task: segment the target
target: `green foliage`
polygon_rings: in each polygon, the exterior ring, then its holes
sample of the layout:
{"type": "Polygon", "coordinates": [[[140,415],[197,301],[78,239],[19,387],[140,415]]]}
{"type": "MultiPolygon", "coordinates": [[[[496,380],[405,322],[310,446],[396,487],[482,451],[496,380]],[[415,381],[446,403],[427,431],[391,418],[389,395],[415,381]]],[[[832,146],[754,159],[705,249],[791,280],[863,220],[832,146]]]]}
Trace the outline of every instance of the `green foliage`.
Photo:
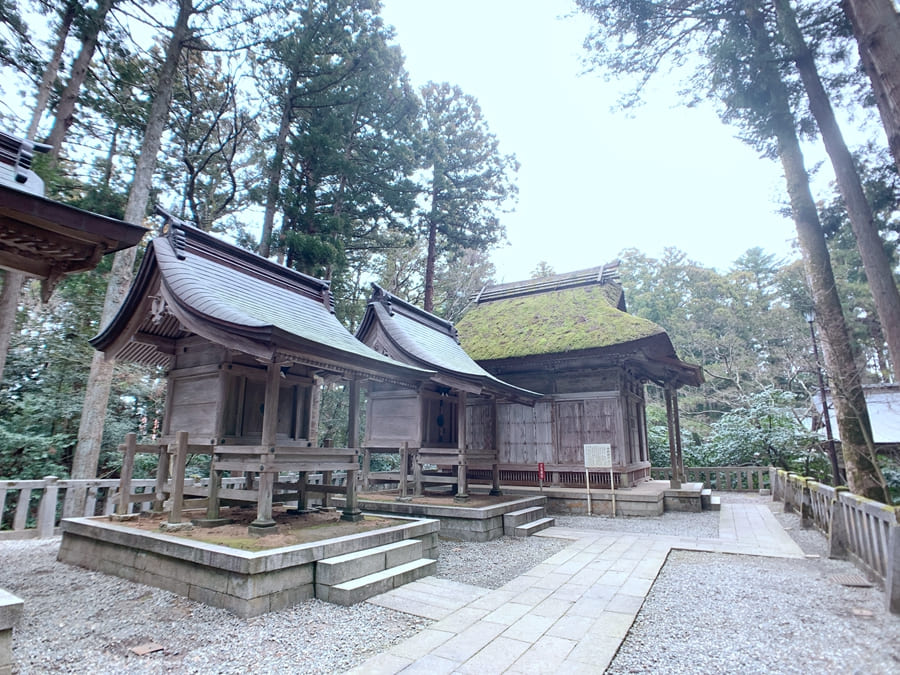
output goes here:
{"type": "MultiPolygon", "coordinates": [[[[105,259],[98,270],[67,277],[59,286],[47,305],[39,304],[37,283],[32,284],[25,295],[23,308],[18,315],[0,394],[0,476],[8,478],[39,477],[45,475],[67,476],[76,442],[85,384],[94,352],[87,340],[98,331],[98,319],[105,289],[105,273],[110,261],[105,259]]],[[[162,415],[164,388],[158,373],[130,364],[119,364],[117,368],[110,400],[99,475],[114,474],[122,464],[116,448],[126,434],[144,428],[148,436],[162,415]]]]}
{"type": "Polygon", "coordinates": [[[795,400],[783,391],[769,389],[754,394],[748,397],[744,405],[726,413],[712,425],[712,433],[695,452],[692,463],[705,466],[771,465],[792,470],[827,469],[827,459],[817,445],[817,437],[799,423],[794,410],[795,400]]]}

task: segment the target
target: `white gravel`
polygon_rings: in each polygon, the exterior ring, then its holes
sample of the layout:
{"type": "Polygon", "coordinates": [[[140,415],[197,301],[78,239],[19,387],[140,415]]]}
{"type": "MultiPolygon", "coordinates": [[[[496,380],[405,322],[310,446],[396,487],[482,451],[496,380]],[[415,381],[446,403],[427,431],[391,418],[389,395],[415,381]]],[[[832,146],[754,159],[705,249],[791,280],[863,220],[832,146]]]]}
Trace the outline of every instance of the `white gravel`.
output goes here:
{"type": "MultiPolygon", "coordinates": [[[[59,539],[0,543],[0,586],[26,600],[24,616],[14,634],[14,657],[20,673],[102,672],[161,673],[330,673],[343,671],[425,628],[430,621],[364,603],[348,609],[312,600],[286,610],[247,620],[160,590],[55,562],[59,539]],[[130,648],[154,641],[163,650],[139,657],[130,648]]],[[[820,556],[799,561],[673,551],[608,672],[613,673],[900,673],[900,617],[885,614],[883,592],[876,588],[846,588],[829,579],[836,574],[860,574],[850,563],[825,559],[824,538],[813,530],[800,530],[797,516],[779,514],[779,504],[771,507],[807,554],[820,556]]],[[[442,542],[438,576],[490,588],[496,588],[566,546],[566,541],[539,537],[505,538],[486,543],[442,542]]],[[[659,518],[556,517],[558,525],[646,533],[717,536],[717,513],[669,514],[659,518]]]]}
{"type": "MultiPolygon", "coordinates": [[[[721,673],[764,674],[852,673],[862,675],[886,675],[900,672],[900,617],[885,612],[884,593],[878,588],[844,587],[831,578],[840,575],[862,576],[858,568],[848,562],[827,559],[827,539],[815,529],[800,530],[798,515],[782,513],[781,505],[765,499],[784,527],[808,556],[805,560],[673,551],[662,569],[620,650],[606,672],[612,674],[638,673],[716,675],[721,673]]],[[[723,495],[723,502],[757,500],[744,495],[723,495]]]]}

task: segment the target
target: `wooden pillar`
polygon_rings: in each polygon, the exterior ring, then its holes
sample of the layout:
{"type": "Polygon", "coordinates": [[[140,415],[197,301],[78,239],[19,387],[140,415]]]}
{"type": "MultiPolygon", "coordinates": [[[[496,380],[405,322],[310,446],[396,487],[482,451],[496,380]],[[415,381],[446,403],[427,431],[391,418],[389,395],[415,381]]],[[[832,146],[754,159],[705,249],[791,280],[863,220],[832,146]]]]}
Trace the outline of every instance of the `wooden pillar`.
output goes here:
{"type": "Polygon", "coordinates": [[[164,503],[166,496],[166,485],[169,479],[170,473],[168,446],[162,445],[158,447],[158,460],[156,476],[154,501],[152,505],[153,512],[162,512],[164,508],[164,503]]]}
{"type": "Polygon", "coordinates": [[[125,515],[129,513],[130,505],[131,483],[132,483],[134,462],[136,451],[136,433],[127,433],[125,441],[125,451],[120,476],[119,501],[116,511],[117,515],[125,515]]]}
{"type": "Polygon", "coordinates": [[[402,500],[406,500],[408,496],[408,485],[407,485],[409,461],[409,454],[408,442],[404,442],[400,449],[400,464],[399,469],[400,473],[399,492],[399,498],[402,500]]]}
{"type": "Polygon", "coordinates": [[[454,501],[464,502],[469,500],[467,478],[466,426],[466,403],[467,395],[465,391],[459,391],[457,397],[457,429],[459,456],[459,463],[457,475],[457,493],[454,498],[454,501]]]}
{"type": "Polygon", "coordinates": [[[498,420],[499,408],[497,398],[492,399],[492,444],[495,460],[492,466],[492,488],[489,495],[496,496],[502,495],[500,488],[499,448],[498,432],[499,424],[498,420]]]}
{"type": "Polygon", "coordinates": [[[179,430],[176,434],[176,447],[174,469],[172,480],[172,490],[170,494],[172,504],[168,522],[173,525],[181,524],[182,518],[184,488],[188,442],[188,432],[179,430]]]}
{"type": "Polygon", "coordinates": [[[419,447],[412,450],[413,473],[414,489],[414,496],[422,496],[423,492],[422,487],[422,466],[419,460],[419,447]]]}
{"type": "Polygon", "coordinates": [[[667,418],[667,426],[669,445],[671,469],[670,486],[673,490],[681,488],[681,482],[678,465],[676,443],[676,435],[674,417],[672,390],[670,386],[664,387],[667,418]]]}
{"type": "MultiPolygon", "coordinates": [[[[328,486],[332,485],[332,471],[323,471],[322,474],[322,484],[328,486]]],[[[322,506],[327,507],[332,507],[332,496],[330,492],[325,492],[322,497],[322,506]]]]}
{"type": "Polygon", "coordinates": [[[312,447],[318,447],[319,416],[321,403],[321,382],[319,377],[314,375],[313,378],[313,383],[310,389],[309,396],[309,412],[308,439],[312,447]]]}
{"type": "MultiPolygon", "coordinates": [[[[263,416],[261,444],[266,455],[273,455],[275,451],[281,368],[279,364],[273,362],[268,364],[263,416]]],[[[260,471],[257,504],[257,518],[251,523],[250,528],[251,533],[262,533],[275,527],[276,523],[272,517],[272,507],[275,473],[271,471],[260,471]]]]}
{"type": "Polygon", "coordinates": [[[370,488],[371,453],[369,448],[363,448],[362,473],[362,484],[363,490],[368,491],[370,488]]]}
{"type": "Polygon", "coordinates": [[[675,439],[676,455],[678,478],[682,483],[686,481],[682,445],[682,438],[680,428],[680,416],[678,404],[678,394],[677,389],[672,388],[672,399],[673,417],[675,433],[675,439]]]}
{"type": "MultiPolygon", "coordinates": [[[[349,411],[347,448],[358,448],[359,418],[359,399],[360,389],[358,380],[354,379],[349,382],[349,411]]],[[[341,520],[356,521],[364,519],[358,506],[358,498],[356,486],[357,470],[347,470],[345,507],[341,516],[341,520]]]]}

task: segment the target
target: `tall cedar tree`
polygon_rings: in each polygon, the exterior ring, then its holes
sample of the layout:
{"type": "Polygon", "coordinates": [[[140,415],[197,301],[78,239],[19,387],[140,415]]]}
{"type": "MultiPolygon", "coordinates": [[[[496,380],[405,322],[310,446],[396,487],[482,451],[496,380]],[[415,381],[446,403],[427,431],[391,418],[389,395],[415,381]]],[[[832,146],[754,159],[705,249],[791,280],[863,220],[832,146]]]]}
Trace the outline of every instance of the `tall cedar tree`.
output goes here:
{"type": "MultiPolygon", "coordinates": [[[[179,0],[177,17],[168,40],[141,146],[124,215],[125,222],[137,224],[143,223],[150,195],[151,184],[174,89],[175,76],[182,51],[191,34],[190,19],[194,14],[204,12],[202,8],[194,6],[194,0],[179,0]]],[[[78,433],[78,442],[74,456],[71,474],[73,478],[91,478],[95,476],[102,442],[103,431],[113,373],[114,361],[106,358],[102,352],[96,352],[92,360],[78,433]]],[[[136,251],[134,247],[116,253],[110,275],[101,318],[101,326],[105,326],[113,318],[126,294],[132,279],[136,251]]]]}
{"type": "Polygon", "coordinates": [[[418,218],[420,232],[427,242],[424,300],[425,311],[433,311],[435,269],[439,250],[454,255],[465,249],[486,250],[504,240],[506,234],[498,216],[518,193],[513,180],[519,166],[514,156],[500,153],[498,139],[492,134],[475,98],[466,94],[458,87],[447,84],[428,83],[420,90],[423,101],[422,130],[419,140],[422,165],[427,177],[422,189],[424,204],[418,218]]]}
{"type": "Polygon", "coordinates": [[[766,21],[765,4],[751,0],[740,2],[644,2],[635,4],[626,0],[579,0],[578,5],[597,20],[595,33],[586,41],[595,63],[618,75],[638,75],[639,85],[625,104],[638,102],[642,86],[666,63],[679,65],[696,56],[704,57],[703,64],[696,69],[690,100],[703,96],[719,101],[721,118],[740,127],[744,140],[781,160],[804,264],[824,338],[826,361],[833,378],[835,403],[848,479],[852,491],[884,502],[887,498],[884,480],[874,460],[869,419],[846,324],[835,285],[826,243],[810,188],[796,129],[791,93],[777,66],[787,60],[774,49],[772,28],[766,21]]]}
{"type": "Polygon", "coordinates": [[[814,116],[835,172],[838,186],[845,203],[851,227],[854,233],[884,333],[892,363],[895,369],[900,368],[900,293],[895,282],[891,263],[885,250],[885,243],[877,229],[874,216],[852,156],[844,140],[831,105],[829,96],[817,71],[814,54],[807,45],[789,0],[774,0],[778,26],[791,58],[795,63],[809,101],[810,110],[814,116]]]}
{"type": "MultiPolygon", "coordinates": [[[[404,228],[414,206],[415,186],[409,178],[415,168],[415,156],[409,139],[413,136],[417,107],[415,95],[408,82],[400,49],[388,45],[391,34],[369,8],[372,3],[327,3],[339,12],[319,18],[312,40],[303,40],[307,58],[301,59],[306,75],[296,85],[290,98],[290,116],[282,110],[281,123],[289,118],[291,123],[278,129],[285,134],[285,149],[279,171],[281,188],[272,172],[267,199],[267,212],[274,212],[274,205],[279,203],[284,214],[277,245],[289,266],[304,272],[332,279],[352,297],[355,293],[348,264],[397,243],[393,233],[404,228]]],[[[297,68],[287,67],[288,84],[294,80],[297,68]]]]}
{"type": "Polygon", "coordinates": [[[852,25],[863,67],[870,79],[878,108],[896,166],[900,171],[900,17],[894,0],[844,0],[841,4],[852,25]]]}

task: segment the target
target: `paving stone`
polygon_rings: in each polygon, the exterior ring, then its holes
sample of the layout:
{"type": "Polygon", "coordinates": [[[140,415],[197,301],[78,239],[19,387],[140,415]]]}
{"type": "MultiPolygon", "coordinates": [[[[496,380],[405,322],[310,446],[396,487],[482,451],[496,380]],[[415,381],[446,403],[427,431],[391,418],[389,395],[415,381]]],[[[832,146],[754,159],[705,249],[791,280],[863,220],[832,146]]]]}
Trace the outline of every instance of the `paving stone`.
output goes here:
{"type": "Polygon", "coordinates": [[[469,675],[484,675],[488,673],[502,673],[511,665],[527,650],[531,647],[531,643],[513,639],[502,636],[498,636],[470,659],[459,667],[457,672],[469,675]]]}
{"type": "Polygon", "coordinates": [[[574,640],[544,635],[514,663],[511,668],[514,673],[518,668],[530,674],[545,673],[559,673],[559,663],[564,660],[578,643],[574,640]]]}
{"type": "Polygon", "coordinates": [[[605,609],[606,612],[612,612],[629,615],[633,617],[637,614],[643,604],[644,600],[644,596],[636,596],[617,593],[610,600],[605,609]]]}
{"type": "Polygon", "coordinates": [[[455,636],[456,634],[451,632],[438,630],[431,628],[426,629],[401,643],[390,648],[389,653],[396,656],[412,660],[421,658],[432,651],[439,646],[455,636]]]}
{"type": "Polygon", "coordinates": [[[502,632],[507,629],[507,625],[482,621],[478,621],[434,649],[430,654],[460,663],[465,662],[476,654],[502,632]]]}
{"type": "Polygon", "coordinates": [[[518,603],[508,602],[500,606],[496,609],[485,616],[483,620],[503,624],[509,626],[533,609],[532,606],[518,603]]]}
{"type": "Polygon", "coordinates": [[[582,639],[595,622],[595,618],[566,614],[558,619],[547,631],[546,634],[555,637],[559,637],[577,641],[582,639]]]}
{"type": "Polygon", "coordinates": [[[394,655],[388,652],[384,652],[373,657],[362,664],[348,671],[346,675],[393,675],[402,671],[414,663],[413,659],[405,658],[394,655]]]}
{"type": "Polygon", "coordinates": [[[460,664],[456,661],[437,656],[431,653],[415,661],[402,671],[404,675],[448,675],[456,671],[460,664]]]}
{"type": "Polygon", "coordinates": [[[509,638],[531,642],[538,640],[550,627],[554,622],[553,618],[539,616],[532,614],[527,614],[507,628],[503,635],[509,638]]]}
{"type": "Polygon", "coordinates": [[[544,616],[549,617],[555,620],[563,616],[571,608],[574,602],[564,601],[552,598],[548,598],[533,608],[532,613],[538,616],[544,616]]]}
{"type": "Polygon", "coordinates": [[[459,633],[467,629],[473,624],[483,618],[489,612],[485,609],[477,608],[466,606],[432,625],[434,629],[459,633]]]}

